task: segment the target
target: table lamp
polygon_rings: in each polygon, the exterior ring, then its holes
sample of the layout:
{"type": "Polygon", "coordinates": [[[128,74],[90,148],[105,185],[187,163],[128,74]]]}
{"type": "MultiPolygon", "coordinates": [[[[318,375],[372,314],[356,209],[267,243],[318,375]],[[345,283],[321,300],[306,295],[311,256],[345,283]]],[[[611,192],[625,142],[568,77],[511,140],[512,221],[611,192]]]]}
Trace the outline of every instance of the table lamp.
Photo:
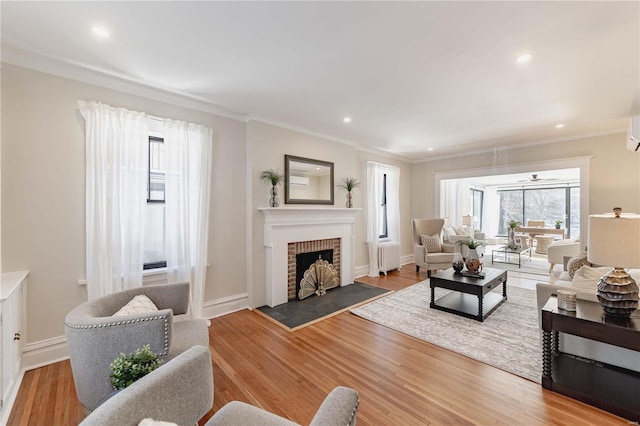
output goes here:
{"type": "Polygon", "coordinates": [[[638,285],[624,269],[626,267],[632,268],[640,266],[640,215],[622,215],[622,209],[617,207],[614,211],[614,215],[589,215],[589,223],[588,249],[587,254],[589,262],[600,265],[615,266],[612,270],[603,276],[598,284],[597,297],[606,315],[625,317],[629,317],[638,305],[638,285]]]}
{"type": "Polygon", "coordinates": [[[473,221],[473,217],[469,215],[464,215],[466,216],[462,216],[462,224],[468,226],[472,225],[473,221]]]}

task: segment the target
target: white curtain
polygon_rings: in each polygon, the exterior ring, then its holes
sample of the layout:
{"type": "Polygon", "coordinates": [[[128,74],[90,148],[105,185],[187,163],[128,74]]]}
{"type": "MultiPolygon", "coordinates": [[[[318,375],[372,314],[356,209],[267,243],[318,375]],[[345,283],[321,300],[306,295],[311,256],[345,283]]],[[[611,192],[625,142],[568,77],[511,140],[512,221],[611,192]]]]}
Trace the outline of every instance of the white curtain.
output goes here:
{"type": "Polygon", "coordinates": [[[449,179],[445,180],[441,180],[440,201],[440,217],[445,217],[449,218],[449,226],[456,227],[462,225],[462,216],[468,215],[472,214],[469,202],[470,194],[470,184],[464,179],[449,179]]]}
{"type": "Polygon", "coordinates": [[[366,204],[367,208],[366,239],[368,245],[369,257],[369,270],[368,275],[374,277],[379,276],[378,257],[378,247],[380,230],[382,195],[382,191],[385,173],[387,176],[386,188],[387,210],[387,225],[388,237],[390,240],[400,242],[399,235],[399,167],[372,162],[367,162],[367,173],[366,204]]]}
{"type": "Polygon", "coordinates": [[[164,132],[166,179],[165,188],[167,273],[169,282],[190,282],[191,290],[190,316],[194,318],[200,318],[202,313],[207,263],[207,253],[212,152],[212,130],[202,126],[178,121],[164,120],[164,132]]]}
{"type": "Polygon", "coordinates": [[[94,101],[86,102],[80,100],[79,106],[86,123],[86,259],[88,296],[90,300],[107,294],[142,285],[143,259],[143,246],[146,200],[144,196],[147,182],[147,153],[148,135],[146,114],[113,107],[94,101]]]}

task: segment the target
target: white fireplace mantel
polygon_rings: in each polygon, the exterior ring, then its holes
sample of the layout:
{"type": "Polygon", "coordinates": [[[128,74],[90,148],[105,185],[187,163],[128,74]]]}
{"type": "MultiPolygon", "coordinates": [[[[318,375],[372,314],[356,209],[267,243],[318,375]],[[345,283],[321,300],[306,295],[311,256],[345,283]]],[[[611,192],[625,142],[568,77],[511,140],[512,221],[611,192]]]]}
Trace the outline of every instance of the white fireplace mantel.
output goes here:
{"type": "Polygon", "coordinates": [[[259,208],[265,217],[264,232],[264,245],[266,249],[266,301],[268,306],[272,307],[287,302],[288,298],[287,283],[288,243],[337,238],[341,239],[341,268],[340,286],[348,285],[353,283],[355,274],[354,257],[355,235],[355,215],[363,209],[349,208],[321,207],[280,207],[278,208],[259,208]]]}

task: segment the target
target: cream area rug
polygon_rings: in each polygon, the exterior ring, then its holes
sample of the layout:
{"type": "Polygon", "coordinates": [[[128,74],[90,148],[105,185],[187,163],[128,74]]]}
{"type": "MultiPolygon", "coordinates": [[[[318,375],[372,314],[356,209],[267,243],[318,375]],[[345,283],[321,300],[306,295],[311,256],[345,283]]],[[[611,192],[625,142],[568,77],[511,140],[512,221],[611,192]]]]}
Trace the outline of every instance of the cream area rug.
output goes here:
{"type": "MultiPolygon", "coordinates": [[[[429,280],[426,280],[385,297],[351,310],[352,313],[365,319],[458,353],[538,383],[541,379],[541,348],[537,314],[537,307],[535,291],[512,286],[507,287],[507,300],[483,322],[476,321],[453,314],[429,308],[430,298],[429,280]]],[[[446,294],[449,290],[436,289],[436,298],[446,294]]]]}

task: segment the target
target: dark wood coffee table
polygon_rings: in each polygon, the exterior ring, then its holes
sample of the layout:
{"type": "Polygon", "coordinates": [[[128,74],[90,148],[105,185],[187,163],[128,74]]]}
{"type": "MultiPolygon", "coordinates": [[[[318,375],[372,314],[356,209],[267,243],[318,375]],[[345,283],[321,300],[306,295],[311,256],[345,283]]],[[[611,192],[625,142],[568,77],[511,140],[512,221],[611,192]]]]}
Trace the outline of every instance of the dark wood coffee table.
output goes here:
{"type": "Polygon", "coordinates": [[[485,279],[467,277],[455,273],[452,267],[448,269],[434,274],[430,278],[431,298],[430,307],[436,309],[473,319],[482,322],[501,304],[507,299],[507,271],[490,268],[486,268],[482,271],[485,275],[485,279]],[[435,288],[449,289],[453,291],[435,301],[435,288]],[[491,292],[502,283],[502,294],[491,292]]]}

